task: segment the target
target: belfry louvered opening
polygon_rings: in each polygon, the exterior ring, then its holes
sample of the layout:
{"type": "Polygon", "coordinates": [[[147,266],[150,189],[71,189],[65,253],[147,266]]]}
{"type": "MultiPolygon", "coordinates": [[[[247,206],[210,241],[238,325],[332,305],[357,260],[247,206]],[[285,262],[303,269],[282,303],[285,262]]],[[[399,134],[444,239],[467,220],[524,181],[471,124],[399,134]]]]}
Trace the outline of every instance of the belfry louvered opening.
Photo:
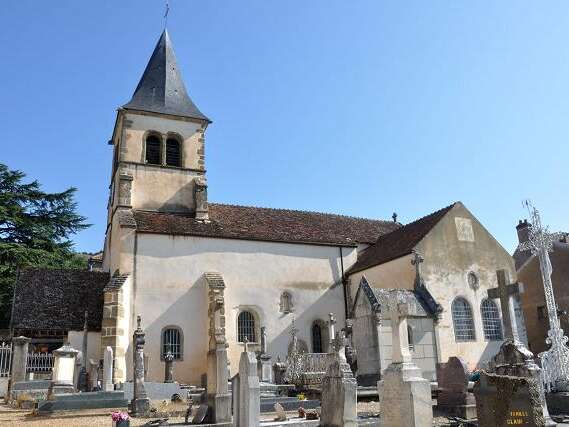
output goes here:
{"type": "Polygon", "coordinates": [[[168,138],[166,142],[166,164],[170,166],[181,167],[181,161],[180,144],[178,140],[173,138],[168,138]]]}
{"type": "Polygon", "coordinates": [[[161,165],[161,140],[155,135],[149,135],[146,140],[146,163],[150,164],[161,165]]]}

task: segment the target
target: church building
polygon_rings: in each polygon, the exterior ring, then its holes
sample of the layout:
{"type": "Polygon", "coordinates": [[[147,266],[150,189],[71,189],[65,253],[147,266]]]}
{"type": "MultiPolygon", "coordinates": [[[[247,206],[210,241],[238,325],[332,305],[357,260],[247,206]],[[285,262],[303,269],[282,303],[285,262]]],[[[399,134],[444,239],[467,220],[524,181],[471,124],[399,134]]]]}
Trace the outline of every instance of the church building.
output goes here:
{"type": "MultiPolygon", "coordinates": [[[[260,349],[261,328],[266,331],[268,352],[274,359],[285,359],[290,347],[293,318],[300,347],[310,353],[325,353],[329,350],[328,313],[334,313],[339,328],[346,328],[357,354],[359,381],[373,383],[390,361],[389,299],[394,296],[410,304],[409,338],[413,356],[429,380],[435,376],[435,363],[454,355],[462,356],[472,368],[483,364],[496,353],[503,337],[499,302],[488,298],[487,290],[497,286],[496,269],[507,269],[512,280],[516,279],[513,259],[460,201],[405,226],[393,220],[368,219],[314,212],[229,205],[208,202],[206,168],[206,132],[211,123],[187,94],[167,30],[163,32],[130,101],[119,108],[110,142],[114,150],[102,268],[105,280],[97,294],[102,300],[102,312],[94,328],[97,344],[89,346],[89,358],[100,359],[104,347],[111,346],[114,352],[114,383],[132,380],[132,335],[139,315],[146,334],[145,353],[148,357],[148,379],[158,381],[163,378],[163,357],[168,350],[174,354],[176,381],[202,385],[207,366],[209,316],[208,311],[212,290],[223,290],[225,323],[231,374],[235,373],[246,340],[256,350],[260,349]]],[[[14,331],[23,324],[32,329],[23,304],[13,320],[14,331]]],[[[79,334],[70,329],[65,332],[75,348],[80,348],[79,334]]],[[[25,302],[26,285],[16,288],[17,298],[25,302]]],[[[41,291],[34,290],[34,302],[42,298],[41,291]]],[[[36,325],[42,322],[40,314],[34,320],[36,325]]]]}

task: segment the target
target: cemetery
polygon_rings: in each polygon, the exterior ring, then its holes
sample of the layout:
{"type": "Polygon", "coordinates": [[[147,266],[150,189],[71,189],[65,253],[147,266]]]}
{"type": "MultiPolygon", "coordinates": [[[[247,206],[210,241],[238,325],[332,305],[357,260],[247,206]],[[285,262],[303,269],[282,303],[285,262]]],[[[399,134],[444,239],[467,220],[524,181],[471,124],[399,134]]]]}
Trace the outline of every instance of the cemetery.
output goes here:
{"type": "MultiPolygon", "coordinates": [[[[209,202],[204,137],[212,121],[199,110],[186,89],[165,22],[170,8],[167,0],[163,29],[130,101],[118,108],[108,144],[113,149],[104,238],[100,253],[63,263],[49,251],[70,251],[72,245],[53,231],[46,240],[16,237],[17,242],[0,243],[19,254],[21,239],[43,244],[22,259],[44,256],[49,262],[21,266],[10,259],[12,279],[0,297],[13,300],[0,346],[0,425],[107,425],[115,427],[192,425],[218,427],[446,427],[569,426],[569,340],[562,326],[569,316],[555,297],[550,254],[557,250],[569,252],[568,233],[550,233],[536,208],[526,201],[530,220],[520,221],[516,230],[523,235],[513,257],[460,200],[405,224],[393,213],[391,219],[376,219],[340,214],[209,202]],[[518,273],[530,258],[539,268],[538,284],[523,283],[518,273]],[[547,328],[547,337],[527,329],[527,307],[540,318],[531,324],[547,328]],[[523,297],[543,292],[544,306],[532,307],[523,297]]],[[[88,228],[81,216],[74,217],[73,188],[60,194],[39,193],[36,181],[3,198],[27,189],[32,193],[27,203],[46,216],[50,208],[64,212],[71,225],[57,225],[56,231],[88,228]]],[[[29,214],[21,221],[30,233],[50,228],[29,214]]],[[[0,204],[0,211],[28,212],[17,203],[9,209],[0,204]]],[[[235,171],[253,169],[252,163],[235,165],[235,171]]],[[[24,175],[16,170],[11,179],[18,182],[24,175]]]]}

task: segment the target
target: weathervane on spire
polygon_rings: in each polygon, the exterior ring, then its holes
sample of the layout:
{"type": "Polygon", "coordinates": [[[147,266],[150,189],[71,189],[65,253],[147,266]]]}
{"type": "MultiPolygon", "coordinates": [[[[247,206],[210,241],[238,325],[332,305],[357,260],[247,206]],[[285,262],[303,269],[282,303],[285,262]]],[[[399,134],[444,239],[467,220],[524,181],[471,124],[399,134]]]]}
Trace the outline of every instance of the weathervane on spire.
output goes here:
{"type": "Polygon", "coordinates": [[[165,4],[166,8],[165,9],[165,13],[163,19],[164,17],[164,29],[166,29],[167,25],[168,16],[170,8],[169,4],[169,0],[165,0],[165,4]]]}

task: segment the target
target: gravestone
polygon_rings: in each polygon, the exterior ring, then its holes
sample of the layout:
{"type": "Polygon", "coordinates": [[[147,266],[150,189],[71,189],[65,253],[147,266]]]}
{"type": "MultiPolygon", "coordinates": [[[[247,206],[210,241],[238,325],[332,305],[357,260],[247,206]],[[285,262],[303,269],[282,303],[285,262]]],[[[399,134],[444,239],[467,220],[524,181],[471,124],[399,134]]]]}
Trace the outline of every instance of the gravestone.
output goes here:
{"type": "Polygon", "coordinates": [[[332,360],[328,367],[322,382],[322,400],[321,425],[329,427],[357,427],[357,384],[350,367],[346,361],[345,352],[345,338],[342,330],[337,336],[333,343],[334,349],[334,355],[332,360]]]}
{"type": "Polygon", "coordinates": [[[141,317],[137,316],[137,328],[134,332],[133,337],[134,346],[133,350],[134,374],[134,383],[133,398],[131,401],[130,406],[131,412],[133,416],[147,416],[150,410],[150,402],[147,396],[145,388],[144,365],[144,354],[145,334],[141,327],[141,317]]]}
{"type": "Polygon", "coordinates": [[[273,375],[275,384],[283,384],[285,383],[284,378],[286,371],[286,363],[285,363],[280,360],[280,356],[277,356],[277,360],[273,365],[273,375]]]}
{"type": "Polygon", "coordinates": [[[470,375],[466,363],[461,359],[457,357],[450,357],[446,363],[438,363],[436,368],[438,385],[437,404],[438,408],[448,414],[456,416],[467,420],[476,418],[476,402],[473,394],[469,390],[469,379],[470,375]]]}
{"type": "Polygon", "coordinates": [[[392,337],[392,362],[384,372],[383,381],[378,382],[378,392],[380,396],[380,405],[382,409],[382,427],[432,427],[433,419],[430,383],[422,377],[421,370],[413,363],[409,349],[407,323],[408,308],[407,304],[401,303],[397,300],[397,295],[394,295],[390,302],[392,337]]]}
{"type": "Polygon", "coordinates": [[[478,418],[480,427],[490,427],[506,425],[551,426],[556,425],[550,418],[546,404],[540,369],[534,362],[533,355],[520,340],[515,322],[515,313],[511,298],[520,287],[510,284],[507,270],[497,270],[498,288],[488,290],[489,297],[499,297],[503,315],[505,340],[497,354],[490,360],[488,373],[484,373],[474,387],[478,418]]]}
{"type": "Polygon", "coordinates": [[[540,386],[534,378],[528,377],[518,377],[481,372],[481,375],[474,388],[477,402],[478,423],[479,427],[500,427],[513,426],[542,427],[546,425],[542,407],[542,402],[540,394],[540,386]]]}
{"type": "Polygon", "coordinates": [[[26,368],[28,349],[31,338],[22,336],[18,337],[14,337],[12,340],[13,348],[12,352],[11,373],[11,383],[21,382],[26,380],[26,368]]]}
{"type": "Polygon", "coordinates": [[[222,276],[218,273],[205,273],[205,278],[209,289],[208,293],[209,301],[208,311],[209,321],[209,348],[207,356],[207,396],[209,408],[207,420],[211,423],[224,423],[231,422],[231,397],[228,386],[228,366],[227,349],[228,345],[225,334],[225,305],[224,294],[225,284],[222,276]]]}
{"type": "Polygon", "coordinates": [[[113,355],[113,351],[112,347],[108,346],[105,349],[103,359],[103,378],[102,391],[109,392],[114,390],[113,380],[112,375],[113,377],[113,362],[114,360],[113,355]]]}
{"type": "Polygon", "coordinates": [[[54,351],[53,350],[54,360],[54,364],[52,374],[52,379],[48,394],[48,399],[52,399],[54,395],[59,394],[71,393],[75,392],[74,378],[76,363],[76,357],[79,352],[66,343],[60,348],[54,351]]]}
{"type": "Polygon", "coordinates": [[[238,412],[239,422],[238,427],[258,426],[260,418],[260,388],[259,379],[257,373],[257,359],[253,352],[248,351],[248,345],[245,341],[245,347],[241,355],[239,366],[239,399],[238,412]]]}
{"type": "Polygon", "coordinates": [[[283,406],[279,403],[278,402],[274,404],[274,410],[276,414],[275,421],[287,421],[287,416],[283,406]]]}

